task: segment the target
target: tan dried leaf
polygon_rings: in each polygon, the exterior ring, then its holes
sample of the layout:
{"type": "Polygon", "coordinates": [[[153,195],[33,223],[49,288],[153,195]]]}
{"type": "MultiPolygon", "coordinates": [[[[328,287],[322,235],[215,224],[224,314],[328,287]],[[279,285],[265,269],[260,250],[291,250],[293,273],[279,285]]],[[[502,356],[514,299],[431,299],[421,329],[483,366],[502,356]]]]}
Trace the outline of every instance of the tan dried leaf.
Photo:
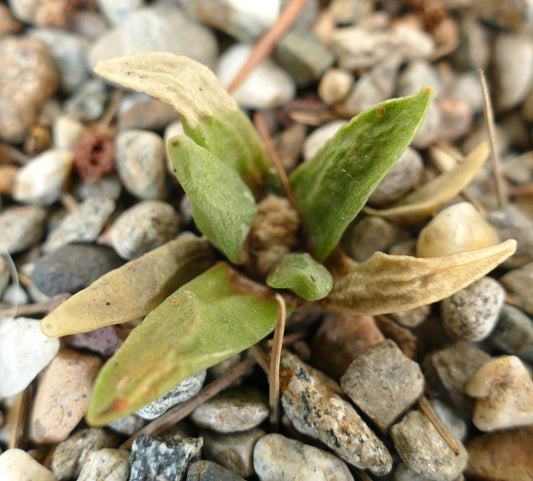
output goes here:
{"type": "Polygon", "coordinates": [[[377,252],[368,260],[360,264],[346,275],[336,280],[333,289],[326,299],[330,305],[358,315],[376,315],[410,309],[441,300],[452,295],[485,275],[514,253],[516,249],[516,240],[508,240],[494,246],[433,258],[417,258],[409,256],[395,256],[377,252]]]}
{"type": "Polygon", "coordinates": [[[407,224],[416,222],[432,215],[443,205],[462,191],[468,184],[483,165],[488,157],[490,151],[488,142],[483,142],[476,147],[464,160],[461,164],[453,169],[442,174],[426,184],[388,209],[378,210],[367,207],[363,210],[368,214],[375,215],[407,224]]]}

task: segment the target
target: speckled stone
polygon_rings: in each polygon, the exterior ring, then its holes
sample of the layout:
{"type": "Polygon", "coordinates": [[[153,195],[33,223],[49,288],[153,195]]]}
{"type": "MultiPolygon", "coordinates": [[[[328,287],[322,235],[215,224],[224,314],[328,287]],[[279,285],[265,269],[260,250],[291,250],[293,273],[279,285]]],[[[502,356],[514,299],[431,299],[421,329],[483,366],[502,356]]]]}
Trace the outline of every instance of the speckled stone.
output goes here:
{"type": "Polygon", "coordinates": [[[248,477],[254,475],[253,460],[253,450],[257,440],[266,434],[261,428],[255,428],[248,431],[238,433],[222,434],[206,430],[201,431],[201,435],[204,440],[204,445],[202,449],[202,453],[205,458],[216,462],[243,477],[248,477]]]}
{"type": "Polygon", "coordinates": [[[164,199],[166,195],[165,177],[166,169],[164,154],[164,146],[162,138],[158,135],[152,132],[140,130],[129,130],[120,133],[115,137],[116,155],[116,165],[119,176],[127,190],[140,199],[164,199]]]}
{"type": "Polygon", "coordinates": [[[119,199],[122,189],[122,185],[117,175],[111,175],[111,176],[103,178],[92,183],[88,184],[81,184],[76,192],[78,198],[82,201],[95,197],[98,198],[106,198],[115,201],[119,199]]]}
{"type": "Polygon", "coordinates": [[[26,38],[22,36],[8,36],[0,38],[0,70],[2,74],[0,81],[0,137],[3,141],[17,143],[22,141],[27,130],[34,121],[39,108],[48,97],[53,94],[56,89],[58,82],[56,67],[53,60],[44,45],[37,40],[26,38]]]}
{"type": "Polygon", "coordinates": [[[201,405],[192,412],[191,418],[196,425],[203,428],[208,428],[221,433],[231,433],[248,430],[257,426],[267,418],[269,412],[267,400],[262,392],[252,387],[240,387],[230,391],[226,391],[214,397],[201,405]]]}
{"type": "Polygon", "coordinates": [[[193,462],[190,466],[185,481],[244,481],[244,478],[233,472],[214,462],[205,460],[193,462]]]}
{"type": "Polygon", "coordinates": [[[181,218],[171,205],[161,201],[153,200],[141,201],[120,215],[112,225],[110,234],[112,246],[121,257],[128,260],[134,259],[174,238],[178,234],[181,222],[181,218]]]}
{"type": "Polygon", "coordinates": [[[36,263],[32,273],[32,279],[36,287],[45,294],[51,297],[60,293],[74,293],[86,287],[104,274],[120,266],[123,262],[110,248],[102,246],[75,244],[69,244],[43,256],[36,263]]]}
{"type": "Polygon", "coordinates": [[[103,114],[108,99],[108,95],[106,87],[103,81],[97,78],[92,78],[80,85],[67,100],[63,104],[64,110],[64,114],[74,119],[84,122],[94,121],[100,119],[103,114]]]}
{"type": "Polygon", "coordinates": [[[48,366],[42,377],[34,401],[31,419],[31,434],[34,441],[40,443],[57,443],[65,440],[87,412],[91,394],[98,373],[103,363],[100,358],[92,355],[81,354],[68,349],[62,349],[48,366]]]}
{"type": "Polygon", "coordinates": [[[4,209],[0,214],[0,231],[2,235],[0,239],[0,250],[3,252],[7,251],[12,254],[22,251],[35,244],[41,239],[47,214],[44,208],[30,206],[26,207],[18,206],[12,206],[4,209]]]}
{"type": "Polygon", "coordinates": [[[423,394],[424,384],[424,379],[418,364],[406,357],[392,340],[386,340],[378,344],[374,345],[353,361],[341,379],[341,386],[355,404],[379,426],[384,431],[423,394]]]}
{"type": "Polygon", "coordinates": [[[499,282],[489,277],[483,277],[440,303],[441,316],[445,329],[452,338],[458,338],[474,342],[483,340],[489,336],[497,322],[505,300],[505,290],[499,282]]]}
{"type": "Polygon", "coordinates": [[[533,261],[519,268],[510,271],[499,279],[499,280],[507,290],[508,296],[512,304],[528,313],[533,315],[533,261]]]}
{"type": "Polygon", "coordinates": [[[380,439],[374,434],[349,403],[342,398],[340,387],[329,377],[305,364],[294,355],[283,351],[280,369],[281,391],[281,402],[286,415],[298,431],[322,442],[336,453],[340,458],[358,468],[367,469],[378,475],[385,475],[392,470],[392,459],[390,453],[380,439]]]}
{"type": "Polygon", "coordinates": [[[127,481],[129,476],[129,452],[125,450],[105,448],[91,453],[82,469],[77,481],[127,481]]]}
{"type": "Polygon", "coordinates": [[[104,448],[115,448],[119,443],[119,439],[116,434],[111,433],[104,429],[100,428],[86,428],[78,431],[66,440],[57,445],[52,455],[51,468],[58,479],[70,479],[78,476],[92,453],[104,448]]]}
{"type": "Polygon", "coordinates": [[[196,374],[183,380],[178,385],[156,400],[137,411],[137,415],[147,420],[151,420],[157,418],[176,405],[186,401],[195,396],[201,389],[205,380],[207,371],[203,370],[196,374]]]}
{"type": "Polygon", "coordinates": [[[21,449],[8,449],[0,455],[0,478],[3,481],[58,481],[52,472],[39,463],[26,452],[21,449]]]}
{"type": "Polygon", "coordinates": [[[129,461],[130,463],[130,474],[129,481],[145,481],[149,480],[166,481],[175,481],[182,478],[187,471],[187,467],[191,461],[195,461],[199,457],[202,445],[202,438],[190,438],[178,435],[167,441],[162,441],[146,435],[140,435],[133,442],[129,461]]]}
{"type": "Polygon", "coordinates": [[[353,477],[345,463],[334,455],[317,448],[278,434],[273,433],[262,437],[256,444],[254,451],[254,467],[260,481],[276,481],[283,480],[304,481],[310,480],[317,481],[328,481],[333,479],[337,481],[353,481],[353,477]]]}
{"type": "Polygon", "coordinates": [[[115,203],[113,200],[104,198],[89,198],[67,214],[50,234],[43,245],[44,252],[50,252],[60,248],[68,244],[77,242],[90,243],[95,242],[98,236],[115,208],[115,203]]]}
{"type": "Polygon", "coordinates": [[[519,309],[504,303],[498,323],[488,339],[488,343],[507,354],[514,354],[533,364],[533,320],[519,309]]]}
{"type": "Polygon", "coordinates": [[[414,471],[435,481],[454,481],[466,467],[468,454],[465,448],[460,441],[456,439],[459,455],[455,454],[428,419],[420,411],[411,411],[398,423],[391,427],[391,436],[397,451],[405,464],[414,471]]]}

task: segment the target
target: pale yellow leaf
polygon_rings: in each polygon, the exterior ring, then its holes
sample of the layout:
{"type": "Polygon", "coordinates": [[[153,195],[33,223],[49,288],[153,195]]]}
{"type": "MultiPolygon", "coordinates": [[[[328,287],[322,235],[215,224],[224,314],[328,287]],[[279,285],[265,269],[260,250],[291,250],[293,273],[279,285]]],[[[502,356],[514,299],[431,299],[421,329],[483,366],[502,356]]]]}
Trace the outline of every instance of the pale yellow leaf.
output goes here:
{"type": "Polygon", "coordinates": [[[379,252],[375,253],[370,259],[360,264],[346,275],[336,280],[332,291],[326,299],[330,305],[360,315],[372,315],[390,313],[410,309],[447,298],[485,275],[514,253],[516,249],[516,240],[508,240],[497,245],[440,257],[422,258],[389,255],[379,252]]]}
{"type": "Polygon", "coordinates": [[[413,223],[428,217],[435,213],[438,209],[462,191],[468,184],[483,165],[488,157],[490,151],[488,142],[482,142],[457,167],[440,175],[389,208],[381,210],[365,207],[365,213],[395,220],[404,224],[413,223]]]}

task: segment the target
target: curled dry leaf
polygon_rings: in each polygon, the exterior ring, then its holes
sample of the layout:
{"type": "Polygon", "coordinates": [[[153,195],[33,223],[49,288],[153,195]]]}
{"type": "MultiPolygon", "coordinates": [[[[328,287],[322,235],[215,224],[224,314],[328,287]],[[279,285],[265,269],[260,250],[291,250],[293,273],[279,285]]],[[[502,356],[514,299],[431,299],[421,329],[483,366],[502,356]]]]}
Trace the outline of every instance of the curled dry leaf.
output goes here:
{"type": "Polygon", "coordinates": [[[84,332],[88,332],[106,326],[126,322],[146,315],[179,287],[202,272],[213,264],[213,252],[207,239],[196,237],[190,233],[184,233],[177,238],[150,252],[102,276],[89,286],[68,299],[49,314],[41,322],[41,329],[48,337],[57,337],[84,332]]]}
{"type": "Polygon", "coordinates": [[[196,143],[212,152],[223,161],[237,170],[248,185],[252,187],[261,182],[268,171],[269,166],[264,145],[247,116],[239,108],[234,100],[221,85],[213,72],[205,66],[192,59],[167,52],[139,52],[125,56],[101,61],[94,68],[95,73],[111,81],[126,87],[149,94],[171,105],[180,113],[185,131],[196,143]]]}
{"type": "Polygon", "coordinates": [[[338,279],[326,301],[332,308],[336,307],[360,315],[375,315],[406,310],[441,300],[452,295],[485,275],[514,253],[516,249],[516,240],[508,240],[494,246],[433,258],[417,258],[409,256],[396,256],[377,252],[368,260],[355,267],[350,273],[338,279]]]}
{"type": "Polygon", "coordinates": [[[490,151],[488,142],[483,142],[476,147],[464,160],[461,164],[453,169],[442,174],[426,184],[388,209],[378,210],[367,207],[363,208],[365,213],[399,221],[405,224],[413,223],[428,217],[435,213],[439,208],[462,191],[468,184],[483,165],[488,157],[490,151]]]}

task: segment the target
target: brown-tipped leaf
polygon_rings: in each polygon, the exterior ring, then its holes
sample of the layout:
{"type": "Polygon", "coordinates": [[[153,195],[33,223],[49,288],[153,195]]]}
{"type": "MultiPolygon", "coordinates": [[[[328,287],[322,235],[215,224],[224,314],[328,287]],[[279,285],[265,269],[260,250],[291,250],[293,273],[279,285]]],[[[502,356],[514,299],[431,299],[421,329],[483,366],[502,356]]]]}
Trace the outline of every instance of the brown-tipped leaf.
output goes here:
{"type": "Polygon", "coordinates": [[[516,240],[508,240],[494,246],[433,258],[417,258],[409,256],[396,256],[377,252],[368,260],[360,264],[349,273],[336,281],[332,290],[326,301],[333,306],[360,315],[375,315],[406,310],[438,301],[450,296],[487,274],[516,251],[516,240]]]}

